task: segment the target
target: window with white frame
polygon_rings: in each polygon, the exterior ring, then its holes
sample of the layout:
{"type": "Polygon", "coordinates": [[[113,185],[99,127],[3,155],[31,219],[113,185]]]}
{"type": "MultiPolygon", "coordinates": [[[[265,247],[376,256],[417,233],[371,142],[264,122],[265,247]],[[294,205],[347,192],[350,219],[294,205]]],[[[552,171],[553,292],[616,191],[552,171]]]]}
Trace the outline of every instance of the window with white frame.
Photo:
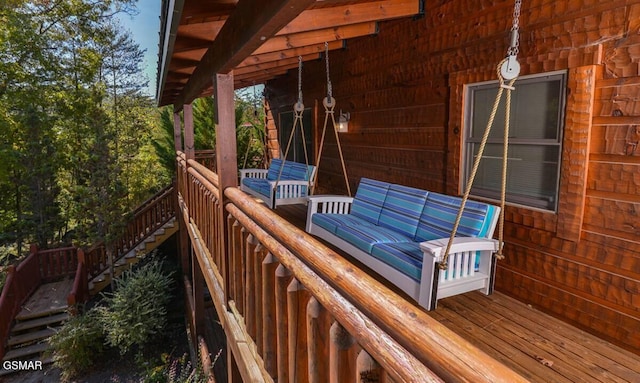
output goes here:
{"type": "MultiPolygon", "coordinates": [[[[551,211],[557,210],[565,103],[566,85],[566,72],[555,72],[519,78],[516,82],[512,97],[510,120],[506,198],[508,202],[551,211]]],[[[497,82],[486,82],[467,85],[464,152],[464,182],[467,182],[495,101],[499,86],[497,82]]],[[[502,184],[502,158],[504,135],[504,96],[499,108],[470,194],[480,197],[499,200],[502,184]]]]}

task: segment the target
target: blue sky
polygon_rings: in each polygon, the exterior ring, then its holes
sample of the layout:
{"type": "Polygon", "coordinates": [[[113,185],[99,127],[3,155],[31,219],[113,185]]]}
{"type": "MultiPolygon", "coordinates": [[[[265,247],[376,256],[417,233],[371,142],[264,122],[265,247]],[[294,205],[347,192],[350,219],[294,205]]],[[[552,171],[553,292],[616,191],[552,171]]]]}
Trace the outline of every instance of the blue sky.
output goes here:
{"type": "Polygon", "coordinates": [[[119,18],[123,27],[131,32],[132,37],[135,42],[139,44],[140,48],[146,50],[143,64],[144,74],[148,81],[147,93],[155,98],[156,78],[160,21],[160,14],[161,0],[138,0],[137,7],[140,13],[135,16],[121,15],[119,18]]]}

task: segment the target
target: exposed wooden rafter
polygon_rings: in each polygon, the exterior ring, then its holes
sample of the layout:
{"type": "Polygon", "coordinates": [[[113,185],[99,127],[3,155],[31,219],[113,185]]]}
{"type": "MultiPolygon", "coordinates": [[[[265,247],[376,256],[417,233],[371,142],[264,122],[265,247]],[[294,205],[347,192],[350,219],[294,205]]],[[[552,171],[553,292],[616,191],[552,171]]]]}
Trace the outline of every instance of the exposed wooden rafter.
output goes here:
{"type": "Polygon", "coordinates": [[[298,55],[305,60],[317,59],[328,42],[330,51],[345,47],[345,40],[377,33],[377,23],[383,20],[414,16],[420,12],[420,0],[214,0],[184,0],[179,25],[164,33],[174,33],[176,37],[170,49],[171,56],[162,63],[163,78],[159,84],[158,105],[174,104],[175,110],[180,110],[184,103],[189,103],[195,98],[211,94],[213,76],[217,73],[228,73],[233,71],[236,88],[262,83],[285,73],[296,66],[298,55]]]}

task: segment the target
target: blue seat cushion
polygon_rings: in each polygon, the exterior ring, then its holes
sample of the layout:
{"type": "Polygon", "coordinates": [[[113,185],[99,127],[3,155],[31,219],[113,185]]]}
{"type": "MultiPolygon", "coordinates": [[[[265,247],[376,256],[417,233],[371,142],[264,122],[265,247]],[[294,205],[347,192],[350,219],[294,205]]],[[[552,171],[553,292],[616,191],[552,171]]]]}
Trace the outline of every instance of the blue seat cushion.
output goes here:
{"type": "MultiPolygon", "coordinates": [[[[461,203],[461,198],[434,193],[429,193],[426,203],[420,217],[415,238],[418,242],[440,238],[444,238],[449,237],[453,228],[461,203]]],[[[494,206],[486,204],[468,200],[462,215],[456,236],[481,237],[486,237],[489,233],[492,218],[496,211],[494,206]]]]}
{"type": "Polygon", "coordinates": [[[265,196],[269,197],[271,194],[271,186],[268,180],[264,179],[252,178],[243,178],[242,181],[243,186],[245,186],[265,196]]]}
{"type": "Polygon", "coordinates": [[[364,220],[356,216],[349,214],[327,214],[320,213],[312,215],[312,223],[334,234],[335,234],[338,227],[345,226],[374,226],[374,224],[364,220]]]}
{"type": "Polygon", "coordinates": [[[409,187],[405,186],[392,184],[389,188],[383,206],[379,220],[380,225],[397,231],[411,238],[415,237],[417,231],[419,219],[427,199],[428,192],[424,190],[409,187]]]}
{"type": "Polygon", "coordinates": [[[338,226],[335,231],[336,236],[350,243],[361,250],[370,254],[373,246],[379,243],[396,242],[407,242],[412,241],[412,239],[396,231],[384,227],[366,224],[367,225],[338,226]]]}
{"type": "Polygon", "coordinates": [[[285,161],[276,158],[271,160],[267,175],[267,180],[275,181],[276,180],[309,180],[313,170],[314,166],[291,161],[285,161]]]}
{"type": "Polygon", "coordinates": [[[285,168],[286,176],[284,173],[281,179],[294,180],[309,180],[312,170],[312,166],[308,166],[304,164],[299,163],[295,162],[287,161],[285,163],[285,168]]]}
{"type": "Polygon", "coordinates": [[[280,173],[280,169],[282,166],[282,160],[277,158],[273,158],[271,161],[267,174],[267,180],[277,180],[280,173]]]}
{"type": "Polygon", "coordinates": [[[380,243],[374,245],[371,254],[375,258],[388,265],[417,282],[420,282],[421,278],[423,259],[423,253],[419,246],[419,242],[396,242],[394,243],[380,243]]]}
{"type": "Polygon", "coordinates": [[[351,209],[351,214],[366,220],[375,224],[378,224],[383,205],[387,195],[390,184],[384,182],[366,178],[362,178],[358,187],[351,209]]]}

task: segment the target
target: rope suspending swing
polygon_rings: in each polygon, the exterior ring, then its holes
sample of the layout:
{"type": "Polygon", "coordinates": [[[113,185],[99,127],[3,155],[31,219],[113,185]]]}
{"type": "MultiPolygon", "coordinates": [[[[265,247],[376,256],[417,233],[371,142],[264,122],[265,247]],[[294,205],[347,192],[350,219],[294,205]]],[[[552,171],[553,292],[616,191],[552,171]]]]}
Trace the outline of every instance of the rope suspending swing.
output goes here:
{"type": "MultiPolygon", "coordinates": [[[[325,58],[326,66],[327,88],[327,95],[323,100],[323,105],[325,109],[325,119],[318,152],[318,157],[316,163],[316,172],[313,178],[317,178],[320,161],[322,156],[325,138],[329,117],[331,118],[334,133],[336,140],[340,160],[348,195],[351,196],[351,192],[345,163],[340,141],[338,132],[336,126],[335,115],[334,110],[336,103],[332,93],[332,86],[330,78],[329,63],[329,46],[327,42],[325,42],[325,58]]],[[[316,182],[313,180],[311,194],[314,194],[316,182]]]]}
{"type": "MultiPolygon", "coordinates": [[[[294,121],[282,161],[286,161],[291,144],[297,127],[299,127],[301,132],[301,136],[306,168],[307,176],[309,183],[308,187],[310,188],[312,181],[309,168],[309,162],[305,135],[303,121],[304,108],[302,88],[302,57],[298,56],[298,99],[293,108],[294,110],[294,121]]],[[[279,181],[280,181],[284,167],[283,165],[279,171],[274,187],[277,191],[279,181]]]]}
{"type": "Polygon", "coordinates": [[[511,106],[511,92],[515,90],[514,85],[520,71],[520,66],[517,60],[517,56],[519,52],[519,20],[521,9],[521,0],[515,0],[511,33],[511,44],[507,51],[507,56],[498,65],[496,70],[500,86],[485,130],[473,165],[456,219],[442,261],[438,263],[441,270],[447,270],[449,253],[459,226],[466,202],[470,194],[474,179],[478,169],[503,94],[506,90],[505,109],[505,120],[503,146],[502,179],[499,222],[498,249],[495,255],[496,259],[504,259],[503,249],[504,245],[504,215],[506,195],[507,162],[509,129],[511,106]]]}

